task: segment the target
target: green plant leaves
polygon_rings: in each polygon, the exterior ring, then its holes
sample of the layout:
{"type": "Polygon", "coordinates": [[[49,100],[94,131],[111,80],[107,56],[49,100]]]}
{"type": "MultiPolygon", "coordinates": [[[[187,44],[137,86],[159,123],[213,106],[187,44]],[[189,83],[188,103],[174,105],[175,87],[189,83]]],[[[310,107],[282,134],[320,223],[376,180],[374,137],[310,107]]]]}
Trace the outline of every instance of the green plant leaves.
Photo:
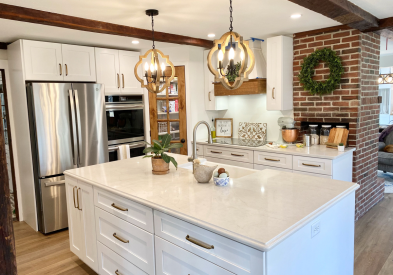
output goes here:
{"type": "Polygon", "coordinates": [[[336,52],[328,48],[317,50],[309,56],[305,58],[299,75],[300,83],[302,83],[304,87],[304,90],[308,90],[313,95],[321,95],[328,94],[335,90],[339,85],[341,80],[341,76],[344,72],[344,67],[342,66],[341,59],[336,53],[336,52]],[[330,70],[329,78],[325,81],[317,81],[313,80],[314,72],[314,68],[322,61],[326,62],[330,70]]]}
{"type": "Polygon", "coordinates": [[[163,160],[167,163],[171,162],[170,161],[170,156],[166,155],[168,154],[162,153],[161,156],[163,160]]]}
{"type": "Polygon", "coordinates": [[[167,148],[171,149],[178,148],[182,148],[183,146],[183,144],[181,143],[173,143],[167,148]]]}
{"type": "Polygon", "coordinates": [[[165,134],[165,135],[161,137],[162,147],[164,148],[168,148],[168,147],[170,144],[171,139],[171,135],[169,134],[165,134]]]}
{"type": "MultiPolygon", "coordinates": [[[[178,164],[174,158],[166,154],[165,152],[167,152],[171,149],[179,148],[183,147],[183,143],[170,143],[171,141],[171,136],[170,134],[166,134],[162,136],[160,136],[161,141],[155,140],[154,139],[152,145],[146,142],[144,142],[152,147],[145,148],[143,152],[146,154],[149,153],[154,153],[155,156],[161,156],[163,160],[167,163],[168,163],[172,162],[176,169],[178,164]]],[[[149,157],[153,157],[153,155],[147,155],[143,158],[149,157]]]]}

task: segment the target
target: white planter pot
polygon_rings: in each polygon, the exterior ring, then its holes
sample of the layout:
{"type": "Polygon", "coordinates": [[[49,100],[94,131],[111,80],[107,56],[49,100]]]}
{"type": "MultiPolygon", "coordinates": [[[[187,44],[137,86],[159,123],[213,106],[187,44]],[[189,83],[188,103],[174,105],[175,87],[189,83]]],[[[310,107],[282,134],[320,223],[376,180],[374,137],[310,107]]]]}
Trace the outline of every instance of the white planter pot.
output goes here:
{"type": "Polygon", "coordinates": [[[338,146],[338,151],[343,152],[344,152],[345,146],[338,146]]]}

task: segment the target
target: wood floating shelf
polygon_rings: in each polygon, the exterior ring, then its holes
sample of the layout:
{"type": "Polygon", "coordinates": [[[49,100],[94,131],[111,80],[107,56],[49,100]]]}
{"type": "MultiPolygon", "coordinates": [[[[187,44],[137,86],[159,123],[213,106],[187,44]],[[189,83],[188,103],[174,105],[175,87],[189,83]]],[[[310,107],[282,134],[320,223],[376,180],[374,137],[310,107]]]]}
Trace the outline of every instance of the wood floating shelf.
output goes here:
{"type": "Polygon", "coordinates": [[[242,85],[237,89],[233,90],[229,90],[224,87],[221,83],[214,83],[214,95],[217,96],[241,95],[263,94],[266,94],[266,78],[259,78],[257,79],[251,79],[247,81],[244,81],[242,85]]]}

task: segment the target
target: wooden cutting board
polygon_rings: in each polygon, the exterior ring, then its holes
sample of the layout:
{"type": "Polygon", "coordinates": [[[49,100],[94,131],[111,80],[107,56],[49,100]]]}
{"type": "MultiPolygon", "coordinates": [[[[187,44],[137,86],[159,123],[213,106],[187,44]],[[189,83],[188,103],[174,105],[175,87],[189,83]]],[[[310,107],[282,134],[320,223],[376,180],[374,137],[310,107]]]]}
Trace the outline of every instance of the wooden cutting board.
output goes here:
{"type": "Polygon", "coordinates": [[[329,135],[328,142],[329,143],[333,143],[338,145],[339,143],[343,143],[345,147],[346,145],[347,147],[347,142],[349,131],[348,129],[342,128],[332,128],[329,135]]]}

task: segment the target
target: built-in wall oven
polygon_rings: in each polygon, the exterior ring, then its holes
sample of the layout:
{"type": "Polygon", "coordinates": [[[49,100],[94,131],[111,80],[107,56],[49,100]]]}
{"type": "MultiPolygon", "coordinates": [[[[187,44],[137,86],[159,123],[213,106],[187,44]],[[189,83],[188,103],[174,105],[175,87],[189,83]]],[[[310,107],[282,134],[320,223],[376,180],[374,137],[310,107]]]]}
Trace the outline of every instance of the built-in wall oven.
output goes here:
{"type": "Polygon", "coordinates": [[[105,96],[106,106],[106,121],[107,121],[109,161],[117,160],[117,150],[119,145],[126,144],[130,145],[130,156],[134,157],[143,155],[145,136],[144,111],[144,100],[142,95],[137,95],[133,96],[105,96]]]}

